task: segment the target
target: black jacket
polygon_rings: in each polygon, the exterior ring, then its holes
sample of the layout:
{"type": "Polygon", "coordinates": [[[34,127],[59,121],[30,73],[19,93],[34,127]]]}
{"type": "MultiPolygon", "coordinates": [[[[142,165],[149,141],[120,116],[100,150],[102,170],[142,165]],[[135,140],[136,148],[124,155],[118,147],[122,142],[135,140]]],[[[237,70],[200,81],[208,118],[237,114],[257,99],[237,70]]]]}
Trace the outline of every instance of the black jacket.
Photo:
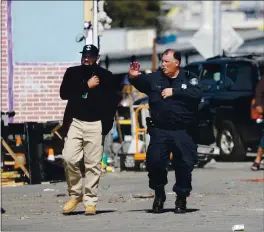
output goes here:
{"type": "Polygon", "coordinates": [[[132,85],[141,92],[148,94],[151,117],[154,123],[154,124],[163,126],[169,128],[188,128],[197,122],[198,106],[201,100],[201,95],[202,93],[198,83],[198,80],[195,75],[186,71],[181,69],[177,78],[172,79],[167,77],[160,71],[155,72],[147,75],[141,75],[135,78],[129,78],[132,85]],[[161,95],[162,90],[166,88],[173,88],[173,96],[164,99],[161,95]]]}
{"type": "Polygon", "coordinates": [[[64,100],[68,100],[64,115],[63,124],[64,130],[63,130],[66,135],[68,129],[73,117],[74,118],[84,121],[97,121],[101,120],[102,124],[103,134],[105,135],[111,130],[117,106],[121,100],[121,92],[120,94],[121,87],[120,83],[115,78],[111,72],[106,70],[102,68],[97,65],[91,66],[87,66],[81,65],[68,68],[65,73],[63,79],[60,89],[60,97],[64,100]],[[100,83],[98,87],[91,89],[88,88],[87,81],[94,75],[98,76],[100,83]],[[87,94],[87,99],[82,97],[87,94]]]}

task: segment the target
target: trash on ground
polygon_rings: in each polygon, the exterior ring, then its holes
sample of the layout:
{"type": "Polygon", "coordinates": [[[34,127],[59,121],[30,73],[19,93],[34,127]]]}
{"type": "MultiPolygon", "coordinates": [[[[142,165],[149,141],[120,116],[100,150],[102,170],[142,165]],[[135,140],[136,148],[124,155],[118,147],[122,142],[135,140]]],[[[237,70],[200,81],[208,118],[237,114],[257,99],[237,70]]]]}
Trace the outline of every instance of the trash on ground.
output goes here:
{"type": "Polygon", "coordinates": [[[244,225],[242,224],[240,225],[235,225],[232,227],[232,231],[244,231],[244,225]]]}
{"type": "Polygon", "coordinates": [[[167,195],[175,195],[175,192],[167,192],[167,195]]]}
{"type": "Polygon", "coordinates": [[[57,200],[56,203],[64,203],[64,201],[62,200],[57,200]]]}
{"type": "Polygon", "coordinates": [[[46,188],[45,187],[44,192],[48,192],[55,191],[55,189],[46,188]]]}
{"type": "Polygon", "coordinates": [[[56,197],[62,197],[67,195],[64,193],[59,193],[61,194],[57,194],[56,197]]]}

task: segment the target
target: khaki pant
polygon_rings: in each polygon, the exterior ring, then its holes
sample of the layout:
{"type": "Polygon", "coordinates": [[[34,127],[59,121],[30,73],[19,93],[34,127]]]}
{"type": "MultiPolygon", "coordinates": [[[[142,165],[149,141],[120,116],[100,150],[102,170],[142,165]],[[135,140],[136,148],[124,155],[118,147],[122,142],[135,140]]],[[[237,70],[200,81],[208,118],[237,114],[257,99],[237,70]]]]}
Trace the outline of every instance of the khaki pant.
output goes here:
{"type": "Polygon", "coordinates": [[[69,196],[73,199],[77,199],[81,200],[83,198],[84,205],[96,205],[98,199],[97,195],[98,189],[98,185],[101,173],[101,164],[103,149],[103,143],[102,128],[101,121],[91,122],[86,122],[74,119],[70,126],[67,136],[65,139],[64,149],[63,150],[64,164],[69,196]],[[85,174],[84,185],[84,195],[83,192],[82,177],[80,161],[84,161],[85,174]]]}

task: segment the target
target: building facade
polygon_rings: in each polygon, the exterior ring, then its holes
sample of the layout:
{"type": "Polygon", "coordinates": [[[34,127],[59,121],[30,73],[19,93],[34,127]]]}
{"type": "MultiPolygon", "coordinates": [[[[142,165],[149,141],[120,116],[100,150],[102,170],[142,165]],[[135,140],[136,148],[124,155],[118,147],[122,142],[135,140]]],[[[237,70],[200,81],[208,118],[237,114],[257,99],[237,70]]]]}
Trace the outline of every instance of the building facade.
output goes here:
{"type": "MultiPolygon", "coordinates": [[[[2,84],[1,82],[2,111],[14,110],[17,113],[11,121],[18,122],[33,121],[42,122],[62,119],[66,103],[60,99],[59,90],[63,75],[67,67],[80,64],[81,57],[80,52],[84,44],[84,41],[78,43],[77,40],[83,32],[84,10],[85,5],[83,1],[6,1],[1,1],[1,49],[2,53],[1,58],[1,72],[2,84]]],[[[100,37],[100,45],[101,61],[103,61],[108,54],[110,58],[110,70],[115,74],[120,74],[127,70],[129,66],[129,60],[124,59],[122,65],[120,65],[120,60],[124,55],[129,56],[140,54],[145,49],[151,50],[156,33],[154,29],[149,28],[140,30],[130,29],[121,29],[105,30],[102,37],[100,37]]],[[[151,68],[151,58],[147,63],[143,61],[142,66],[143,69],[151,68]]],[[[105,67],[104,61],[101,65],[105,67]]]]}
{"type": "Polygon", "coordinates": [[[53,120],[61,120],[65,109],[66,101],[61,100],[59,94],[59,89],[63,75],[67,67],[80,64],[80,56],[79,52],[84,44],[76,42],[75,36],[79,33],[83,33],[83,1],[1,1],[1,111],[15,110],[16,114],[13,120],[15,122],[35,121],[42,122],[53,120]]]}

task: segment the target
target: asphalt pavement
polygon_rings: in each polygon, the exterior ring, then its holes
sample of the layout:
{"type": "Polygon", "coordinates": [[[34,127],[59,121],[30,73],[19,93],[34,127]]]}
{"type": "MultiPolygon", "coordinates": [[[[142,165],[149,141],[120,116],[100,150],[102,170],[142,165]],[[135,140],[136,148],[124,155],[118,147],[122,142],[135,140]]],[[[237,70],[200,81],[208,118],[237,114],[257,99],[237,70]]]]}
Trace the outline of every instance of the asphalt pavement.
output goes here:
{"type": "Polygon", "coordinates": [[[172,188],[174,181],[174,171],[169,172],[169,183],[166,187],[167,197],[164,214],[151,214],[151,209],[153,198],[144,198],[153,193],[148,187],[147,172],[123,172],[105,173],[101,178],[99,193],[99,201],[97,206],[98,214],[94,216],[85,216],[83,204],[79,205],[73,214],[66,216],[61,213],[63,205],[68,199],[65,182],[17,187],[2,187],[2,205],[6,211],[2,216],[1,225],[2,231],[89,231],[94,232],[155,231],[204,232],[219,232],[232,231],[232,225],[243,224],[246,232],[264,232],[264,181],[264,166],[261,171],[253,172],[249,170],[251,163],[223,163],[217,162],[208,164],[204,169],[195,169],[193,173],[193,190],[188,202],[188,213],[179,216],[173,213],[175,197],[172,188]]]}

